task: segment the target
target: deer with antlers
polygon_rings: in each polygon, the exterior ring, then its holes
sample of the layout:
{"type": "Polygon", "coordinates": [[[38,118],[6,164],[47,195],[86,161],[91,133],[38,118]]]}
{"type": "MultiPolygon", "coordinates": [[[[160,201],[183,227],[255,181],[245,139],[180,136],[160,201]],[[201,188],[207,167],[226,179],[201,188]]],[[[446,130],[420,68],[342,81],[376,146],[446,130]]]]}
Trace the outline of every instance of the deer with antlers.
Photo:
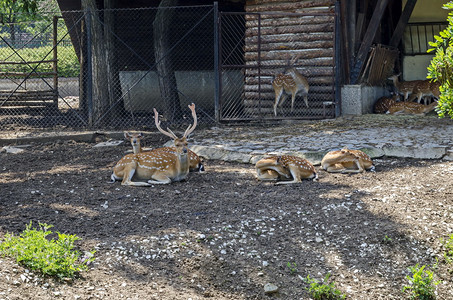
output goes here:
{"type": "Polygon", "coordinates": [[[163,134],[170,137],[174,140],[174,151],[159,151],[156,149],[152,151],[126,155],[115,165],[111,176],[112,182],[122,180],[122,185],[137,186],[150,186],[153,184],[167,184],[176,181],[180,181],[185,179],[189,172],[189,162],[187,137],[193,132],[197,125],[197,118],[195,110],[195,105],[192,103],[189,107],[192,113],[194,123],[187,128],[183,136],[179,138],[169,129],[166,131],[161,128],[158,118],[158,112],[154,109],[156,128],[163,134]],[[132,181],[133,178],[139,180],[145,180],[148,182],[140,181],[132,181]]]}
{"type": "Polygon", "coordinates": [[[321,167],[328,172],[333,173],[360,173],[366,171],[364,170],[374,171],[375,168],[371,159],[368,155],[363,152],[359,150],[351,150],[345,148],[335,151],[331,151],[326,154],[323,158],[321,162],[321,167]]]}
{"type": "Polygon", "coordinates": [[[290,66],[282,73],[278,74],[272,82],[272,84],[275,94],[275,99],[273,107],[274,112],[274,116],[277,116],[277,106],[281,107],[286,99],[287,95],[291,95],[291,112],[293,112],[295,99],[297,95],[303,96],[307,108],[309,107],[308,102],[308,97],[309,85],[307,79],[302,75],[299,72],[294,66],[294,63],[299,59],[300,55],[299,55],[292,59],[289,63],[290,66]]]}
{"type": "Polygon", "coordinates": [[[258,179],[265,181],[279,181],[275,184],[285,184],[300,183],[304,179],[313,179],[315,182],[318,178],[315,168],[310,162],[305,159],[299,157],[287,155],[283,155],[281,156],[273,156],[264,158],[258,161],[255,165],[257,173],[258,179]],[[293,178],[292,182],[287,180],[293,178]]]}
{"type": "MultiPolygon", "coordinates": [[[[188,148],[189,162],[189,172],[204,172],[204,167],[202,159],[194,152],[188,148]]],[[[133,153],[136,154],[144,151],[141,145],[141,141],[144,137],[143,133],[139,132],[140,133],[135,133],[125,132],[124,135],[126,139],[129,139],[133,149],[133,153]]],[[[149,151],[164,151],[174,153],[176,151],[175,147],[162,147],[155,149],[149,149],[149,151]]]]}

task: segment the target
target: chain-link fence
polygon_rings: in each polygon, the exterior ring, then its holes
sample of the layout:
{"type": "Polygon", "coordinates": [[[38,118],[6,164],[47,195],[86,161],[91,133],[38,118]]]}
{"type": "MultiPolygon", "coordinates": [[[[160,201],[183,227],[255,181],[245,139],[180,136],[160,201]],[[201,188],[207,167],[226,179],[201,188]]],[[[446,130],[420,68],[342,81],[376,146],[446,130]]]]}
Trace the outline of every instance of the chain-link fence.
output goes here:
{"type": "Polygon", "coordinates": [[[308,119],[331,118],[335,116],[335,19],[335,12],[321,13],[221,13],[221,64],[221,83],[225,82],[229,85],[235,85],[237,89],[221,88],[221,120],[300,119],[308,119]],[[297,93],[292,110],[291,96],[297,93]]]}
{"type": "Polygon", "coordinates": [[[184,6],[186,7],[73,11],[63,12],[59,16],[48,15],[37,21],[0,24],[0,128],[4,130],[20,128],[145,129],[154,127],[154,107],[160,113],[163,124],[184,125],[192,121],[188,105],[195,102],[199,124],[210,124],[219,121],[294,118],[325,118],[334,116],[334,14],[265,14],[225,13],[220,16],[215,6],[184,6]],[[288,74],[288,67],[296,67],[296,71],[306,78],[309,86],[307,108],[303,96],[296,98],[294,111],[290,109],[290,99],[274,113],[275,89],[272,84],[274,77],[281,73],[288,74]]]}
{"type": "Polygon", "coordinates": [[[154,127],[154,107],[161,115],[162,120],[177,124],[192,122],[188,105],[193,102],[197,107],[198,123],[214,123],[214,89],[215,85],[214,60],[214,19],[213,6],[186,7],[62,12],[61,16],[49,17],[37,22],[1,25],[0,69],[0,125],[3,129],[21,126],[41,128],[58,127],[81,128],[133,128],[154,127]]]}

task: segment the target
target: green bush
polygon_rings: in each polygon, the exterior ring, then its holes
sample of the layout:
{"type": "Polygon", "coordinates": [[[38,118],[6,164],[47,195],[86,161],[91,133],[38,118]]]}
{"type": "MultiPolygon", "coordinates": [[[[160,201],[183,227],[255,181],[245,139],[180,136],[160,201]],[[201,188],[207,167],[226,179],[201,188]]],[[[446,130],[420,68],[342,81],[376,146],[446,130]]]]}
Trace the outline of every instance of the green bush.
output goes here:
{"type": "Polygon", "coordinates": [[[430,300],[436,299],[435,292],[435,286],[441,282],[434,282],[434,276],[433,272],[425,269],[426,266],[419,267],[418,264],[416,266],[410,267],[407,269],[412,272],[412,276],[406,276],[410,284],[403,287],[403,292],[409,291],[411,295],[411,299],[430,300]]]}
{"type": "Polygon", "coordinates": [[[82,260],[80,257],[80,253],[74,249],[74,242],[80,239],[75,235],[68,235],[57,232],[58,239],[48,239],[47,236],[53,233],[49,229],[53,226],[42,223],[39,223],[39,229],[32,229],[32,223],[30,223],[18,237],[8,233],[0,244],[0,254],[15,258],[17,262],[33,270],[38,271],[45,275],[55,276],[60,279],[73,277],[82,271],[87,270],[87,265],[94,260],[94,251],[89,252],[82,260]]]}
{"type": "MultiPolygon", "coordinates": [[[[429,43],[432,48],[427,51],[430,52],[435,51],[435,55],[428,68],[428,78],[431,78],[437,81],[441,84],[440,89],[441,93],[436,110],[440,117],[450,116],[453,120],[453,42],[453,12],[449,12],[448,20],[449,24],[446,29],[440,32],[438,36],[434,36],[435,41],[429,43]]],[[[453,9],[453,0],[443,6],[444,9],[453,9]]]]}
{"type": "Polygon", "coordinates": [[[328,280],[330,276],[330,273],[325,276],[323,283],[319,283],[316,279],[313,279],[308,275],[304,281],[310,285],[307,289],[312,298],[316,300],[329,300],[346,299],[346,295],[342,294],[335,286],[334,282],[327,284],[328,280]]]}

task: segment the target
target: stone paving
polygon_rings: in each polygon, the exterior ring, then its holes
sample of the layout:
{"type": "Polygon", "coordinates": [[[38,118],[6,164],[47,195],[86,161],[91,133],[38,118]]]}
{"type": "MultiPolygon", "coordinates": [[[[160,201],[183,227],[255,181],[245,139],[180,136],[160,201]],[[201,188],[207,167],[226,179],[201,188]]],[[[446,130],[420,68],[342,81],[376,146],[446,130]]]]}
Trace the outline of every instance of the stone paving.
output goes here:
{"type": "Polygon", "coordinates": [[[254,163],[267,154],[288,154],[300,156],[309,159],[313,164],[318,164],[326,152],[347,147],[351,149],[361,149],[373,158],[385,156],[409,158],[453,160],[453,120],[442,120],[426,117],[423,122],[413,118],[408,120],[406,115],[402,123],[382,122],[368,123],[368,127],[361,126],[364,122],[360,122],[358,127],[356,120],[341,119],[312,122],[263,127],[230,127],[214,128],[195,133],[191,142],[193,151],[208,159],[217,159],[250,163],[254,163]]]}
{"type": "MultiPolygon", "coordinates": [[[[433,115],[423,117],[413,116],[365,115],[364,116],[340,118],[333,120],[286,122],[250,125],[237,125],[206,128],[198,127],[189,141],[192,150],[206,159],[215,159],[247,163],[254,163],[259,159],[268,154],[290,154],[306,158],[314,164],[318,164],[326,152],[347,147],[351,149],[361,149],[373,158],[386,156],[391,157],[453,160],[453,120],[447,119],[439,119],[433,115]]],[[[0,145],[21,144],[37,141],[50,141],[56,139],[71,139],[85,141],[93,141],[95,135],[103,135],[112,140],[123,140],[123,132],[98,132],[26,133],[0,133],[0,145]]],[[[159,134],[156,130],[145,134],[159,134]]],[[[172,145],[171,140],[165,145],[172,145]]],[[[112,146],[118,145],[113,142],[112,146]]]]}

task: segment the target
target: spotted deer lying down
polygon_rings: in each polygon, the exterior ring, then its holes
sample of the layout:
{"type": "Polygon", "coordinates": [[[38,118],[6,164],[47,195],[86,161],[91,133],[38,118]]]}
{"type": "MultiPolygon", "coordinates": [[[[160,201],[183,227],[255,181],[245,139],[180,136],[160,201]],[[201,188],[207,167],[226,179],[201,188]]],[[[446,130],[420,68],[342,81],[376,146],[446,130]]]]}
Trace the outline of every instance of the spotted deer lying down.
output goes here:
{"type": "Polygon", "coordinates": [[[143,152],[135,154],[129,154],[125,156],[115,165],[111,177],[113,183],[117,180],[122,180],[122,185],[137,186],[150,186],[153,184],[167,184],[176,181],[180,181],[185,179],[189,172],[189,168],[188,145],[187,138],[192,131],[197,127],[197,118],[194,104],[188,106],[192,112],[194,123],[187,128],[182,138],[178,138],[172,131],[167,128],[167,132],[160,127],[157,111],[154,109],[156,127],[162,133],[170,137],[174,140],[174,146],[175,150],[170,152],[156,150],[148,152],[143,152]],[[140,181],[132,180],[135,179],[140,181]]]}
{"type": "Polygon", "coordinates": [[[273,156],[264,158],[258,161],[255,166],[256,168],[258,179],[266,181],[279,181],[275,184],[285,184],[298,183],[302,181],[302,179],[312,179],[316,181],[318,177],[314,166],[308,161],[302,158],[288,155],[283,155],[281,156],[273,156]],[[292,181],[288,180],[292,179],[292,181]]]}
{"type": "MultiPolygon", "coordinates": [[[[202,159],[194,152],[188,148],[189,162],[189,172],[203,172],[205,171],[202,159]]],[[[136,154],[144,151],[141,145],[141,141],[144,136],[141,132],[137,133],[125,132],[124,135],[126,139],[130,140],[131,145],[133,149],[133,153],[136,154]]],[[[176,147],[160,147],[162,148],[150,149],[147,151],[163,151],[172,153],[176,153],[176,147]]]]}
{"type": "Polygon", "coordinates": [[[397,115],[400,114],[418,115],[423,116],[435,109],[439,102],[435,101],[428,105],[424,105],[420,103],[410,102],[398,102],[390,106],[387,112],[387,114],[397,115]]]}
{"type": "Polygon", "coordinates": [[[372,161],[368,155],[363,152],[359,150],[350,150],[346,148],[341,149],[343,150],[332,151],[327,153],[323,158],[321,162],[321,167],[328,172],[333,173],[358,173],[366,171],[364,170],[374,171],[375,168],[372,161]]]}

